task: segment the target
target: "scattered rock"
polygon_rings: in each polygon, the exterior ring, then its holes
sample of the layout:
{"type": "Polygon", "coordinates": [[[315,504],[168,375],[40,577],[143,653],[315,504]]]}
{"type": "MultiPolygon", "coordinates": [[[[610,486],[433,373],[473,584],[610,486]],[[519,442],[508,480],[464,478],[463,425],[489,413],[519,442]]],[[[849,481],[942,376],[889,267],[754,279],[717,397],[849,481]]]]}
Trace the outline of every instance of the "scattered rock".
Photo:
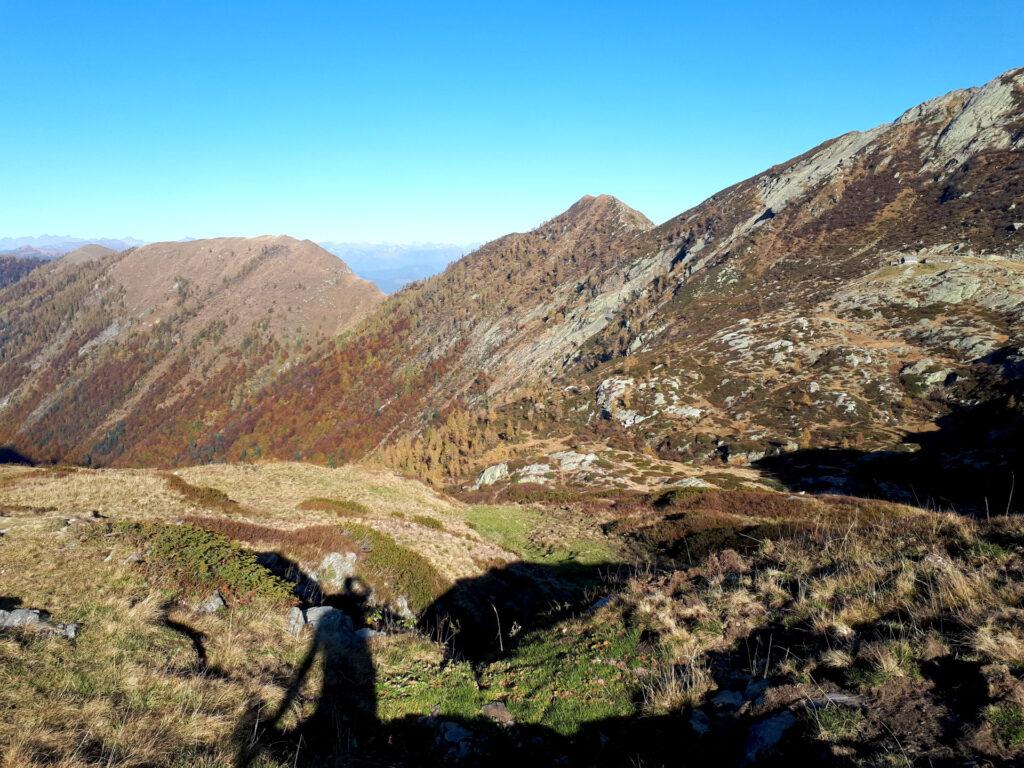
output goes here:
{"type": "Polygon", "coordinates": [[[304,610],[298,607],[294,607],[289,611],[287,621],[288,631],[294,635],[299,635],[308,626],[312,628],[319,643],[326,643],[344,645],[356,644],[357,640],[351,619],[342,610],[329,606],[318,606],[308,608],[304,610]]]}
{"type": "Polygon", "coordinates": [[[689,723],[694,732],[699,735],[703,735],[707,733],[711,730],[712,722],[709,716],[701,710],[697,709],[692,712],[689,723]]]}
{"type": "Polygon", "coordinates": [[[749,729],[745,755],[747,761],[754,762],[766,752],[775,747],[785,734],[797,721],[796,716],[787,709],[768,717],[755,724],[749,729]]]}
{"type": "Polygon", "coordinates": [[[738,691],[728,690],[723,690],[716,694],[712,699],[712,703],[717,707],[728,709],[735,709],[740,707],[744,701],[744,697],[742,693],[738,691]]]}
{"type": "Polygon", "coordinates": [[[686,478],[675,484],[675,487],[689,489],[714,489],[716,486],[702,479],[693,477],[694,478],[686,478]]]}
{"type": "Polygon", "coordinates": [[[481,711],[483,715],[493,721],[503,725],[511,725],[515,723],[514,718],[508,710],[504,702],[496,701],[484,705],[481,711]]]}
{"type": "Polygon", "coordinates": [[[439,741],[449,746],[447,751],[450,758],[457,759],[467,758],[471,750],[472,733],[457,723],[449,721],[443,721],[438,724],[439,734],[439,741]]]}
{"type": "Polygon", "coordinates": [[[609,594],[594,601],[590,607],[590,611],[596,611],[601,609],[605,607],[611,603],[613,598],[609,594]]]}
{"type": "Polygon", "coordinates": [[[219,590],[216,590],[196,606],[196,611],[200,613],[215,613],[220,610],[224,609],[228,606],[219,590]]]}
{"type": "Polygon", "coordinates": [[[296,606],[291,608],[288,613],[287,620],[288,632],[293,635],[297,635],[301,633],[306,624],[306,619],[302,609],[296,606]]]}
{"type": "Polygon", "coordinates": [[[18,608],[10,611],[0,610],[0,630],[7,629],[28,629],[42,633],[60,636],[73,641],[80,631],[80,625],[76,623],[64,624],[50,621],[47,612],[35,609],[18,608]]]}
{"type": "Polygon", "coordinates": [[[570,450],[550,454],[550,458],[558,462],[561,470],[571,472],[589,469],[599,458],[596,454],[592,453],[583,454],[570,450]]]}
{"type": "Polygon", "coordinates": [[[400,617],[406,620],[413,620],[416,618],[414,613],[411,609],[405,596],[399,596],[395,601],[392,607],[395,613],[400,617]]]}
{"type": "Polygon", "coordinates": [[[33,609],[18,608],[10,611],[0,610],[0,629],[6,629],[21,628],[36,625],[48,618],[45,612],[33,609]]]}
{"type": "Polygon", "coordinates": [[[364,627],[355,632],[355,636],[361,641],[365,642],[377,636],[385,634],[383,633],[368,627],[364,627]]]}

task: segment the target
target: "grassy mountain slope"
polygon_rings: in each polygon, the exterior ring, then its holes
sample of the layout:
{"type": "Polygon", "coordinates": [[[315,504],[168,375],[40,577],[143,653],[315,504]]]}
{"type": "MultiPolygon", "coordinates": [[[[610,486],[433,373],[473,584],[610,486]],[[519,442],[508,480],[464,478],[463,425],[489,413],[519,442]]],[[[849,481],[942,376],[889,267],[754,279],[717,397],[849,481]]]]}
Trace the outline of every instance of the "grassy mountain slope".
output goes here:
{"type": "Polygon", "coordinates": [[[235,406],[320,338],[338,334],[370,311],[383,297],[372,285],[356,277],[344,264],[312,243],[279,237],[154,244],[118,253],[90,245],[42,267],[3,291],[0,303],[0,393],[0,439],[33,458],[102,463],[116,462],[128,451],[134,462],[159,461],[163,456],[139,438],[159,424],[162,439],[186,445],[192,432],[201,429],[203,417],[235,406]],[[181,411],[177,405],[195,396],[203,402],[199,411],[181,411]]]}

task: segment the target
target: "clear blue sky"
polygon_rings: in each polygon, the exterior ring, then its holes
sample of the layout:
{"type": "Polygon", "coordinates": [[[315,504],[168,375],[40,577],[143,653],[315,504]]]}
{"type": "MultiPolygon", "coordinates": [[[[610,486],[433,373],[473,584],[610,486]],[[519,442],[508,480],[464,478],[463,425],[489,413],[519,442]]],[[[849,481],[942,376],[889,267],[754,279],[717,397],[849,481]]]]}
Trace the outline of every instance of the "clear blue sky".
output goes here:
{"type": "Polygon", "coordinates": [[[349,241],[479,241],[534,226],[587,193],[613,193],[660,223],[728,185],[847,130],[869,128],[928,98],[987,80],[1024,62],[1024,1],[839,3],[527,2],[187,2],[0,0],[0,237],[48,233],[152,239],[270,233],[349,241]]]}

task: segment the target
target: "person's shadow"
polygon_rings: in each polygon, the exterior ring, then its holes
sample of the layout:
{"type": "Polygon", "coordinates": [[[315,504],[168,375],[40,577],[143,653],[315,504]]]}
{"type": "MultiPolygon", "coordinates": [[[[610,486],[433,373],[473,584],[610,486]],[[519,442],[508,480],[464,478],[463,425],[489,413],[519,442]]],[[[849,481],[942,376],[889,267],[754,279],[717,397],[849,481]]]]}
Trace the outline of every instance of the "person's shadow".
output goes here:
{"type": "MultiPolygon", "coordinates": [[[[235,743],[239,745],[235,768],[251,768],[263,764],[305,766],[429,764],[438,726],[455,723],[455,718],[441,718],[438,712],[428,716],[411,716],[386,724],[378,718],[374,663],[368,641],[359,630],[365,622],[367,591],[357,579],[348,579],[343,594],[325,596],[297,588],[316,602],[328,602],[330,606],[307,608],[304,615],[314,618],[327,607],[326,613],[314,627],[312,619],[303,631],[312,633],[304,658],[289,679],[282,701],[268,714],[261,702],[253,704],[236,729],[235,743]],[[307,691],[318,670],[323,674],[320,689],[314,700],[307,691]]],[[[421,614],[418,631],[444,640],[446,662],[455,658],[478,666],[510,653],[528,631],[559,623],[585,605],[589,589],[601,582],[609,566],[581,566],[575,563],[544,565],[517,563],[457,582],[421,614]]],[[[505,729],[485,719],[462,723],[492,741],[505,741],[505,729]]],[[[556,737],[542,728],[529,729],[534,744],[556,737]]]]}
{"type": "Polygon", "coordinates": [[[254,706],[239,725],[235,735],[240,747],[236,761],[236,768],[247,768],[262,756],[294,766],[345,765],[358,750],[364,750],[378,733],[374,666],[367,639],[356,631],[364,622],[367,593],[358,580],[349,578],[343,593],[326,598],[330,604],[302,609],[309,621],[301,631],[312,633],[302,661],[292,676],[282,700],[266,719],[261,706],[254,706]],[[303,691],[316,670],[322,683],[314,704],[303,691]]]}

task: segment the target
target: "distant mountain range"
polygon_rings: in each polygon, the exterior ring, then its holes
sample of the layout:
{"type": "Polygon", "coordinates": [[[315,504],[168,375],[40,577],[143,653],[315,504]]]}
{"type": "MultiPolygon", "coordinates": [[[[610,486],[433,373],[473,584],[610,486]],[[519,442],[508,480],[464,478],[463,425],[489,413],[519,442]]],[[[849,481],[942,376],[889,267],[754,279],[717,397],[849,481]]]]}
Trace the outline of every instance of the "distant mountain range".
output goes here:
{"type": "Polygon", "coordinates": [[[127,248],[144,244],[144,241],[129,237],[123,238],[99,238],[91,239],[67,236],[40,235],[29,237],[0,237],[0,253],[11,252],[18,252],[18,255],[39,256],[51,258],[62,255],[83,246],[91,244],[99,245],[115,251],[120,251],[127,248]]]}

